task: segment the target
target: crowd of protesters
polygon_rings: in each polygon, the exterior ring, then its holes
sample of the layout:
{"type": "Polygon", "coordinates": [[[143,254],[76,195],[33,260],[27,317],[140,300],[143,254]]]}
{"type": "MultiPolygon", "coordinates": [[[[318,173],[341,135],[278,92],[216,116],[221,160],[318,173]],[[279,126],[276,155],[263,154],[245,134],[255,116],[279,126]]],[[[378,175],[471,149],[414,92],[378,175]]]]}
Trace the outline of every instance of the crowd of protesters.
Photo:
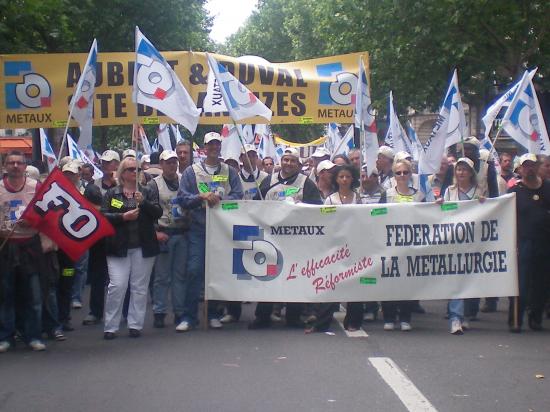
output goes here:
{"type": "MultiPolygon", "coordinates": [[[[301,159],[296,148],[287,148],[279,162],[270,157],[260,159],[254,145],[244,145],[239,159],[223,160],[220,156],[222,138],[217,132],[209,132],[204,137],[204,157],[194,163],[192,147],[186,140],[178,143],[175,149],[136,158],[136,152],[130,149],[123,152],[122,158],[117,151],[107,150],[99,158],[103,178],[94,180],[94,166],[65,157],[58,163],[62,172],[109,221],[115,229],[115,234],[98,242],[74,263],[51,239],[29,226],[20,216],[36,192],[40,178],[38,170],[28,165],[22,152],[12,151],[3,158],[3,177],[0,183],[0,352],[7,352],[19,340],[37,352],[45,349],[44,336],[61,342],[74,327],[71,323],[71,310],[82,309],[84,286],[89,283],[89,308],[82,325],[103,324],[103,338],[109,340],[118,337],[123,318],[131,338],[140,338],[150,295],[155,328],[164,328],[171,319],[176,332],[188,332],[199,325],[199,305],[204,295],[205,250],[206,246],[205,207],[217,207],[220,201],[242,199],[286,201],[333,205],[416,202],[427,201],[419,186],[419,179],[411,154],[380,146],[376,165],[361,165],[360,151],[354,148],[346,155],[332,156],[325,148],[318,148],[309,159],[301,159]]],[[[520,332],[525,312],[529,329],[541,331],[544,311],[550,294],[550,261],[546,256],[550,243],[550,159],[528,153],[518,157],[502,152],[497,163],[488,151],[481,150],[477,137],[464,140],[458,157],[450,153],[442,158],[440,170],[428,179],[437,203],[478,199],[481,208],[485,199],[509,192],[516,193],[519,266],[519,297],[516,305],[510,303],[508,325],[511,332],[520,332]]],[[[257,304],[249,329],[262,329],[282,320],[282,309],[287,326],[302,328],[308,333],[327,330],[339,305],[332,303],[315,304],[263,302],[257,304]]],[[[389,301],[385,302],[348,302],[344,325],[350,332],[360,329],[364,321],[374,321],[381,310],[385,331],[413,329],[412,314],[423,310],[418,301],[389,301]]],[[[480,312],[496,311],[498,298],[488,297],[480,308],[480,299],[453,299],[448,302],[447,315],[452,335],[463,334],[480,312]]],[[[226,323],[240,321],[241,302],[208,301],[207,321],[209,328],[221,328],[226,323]]]]}

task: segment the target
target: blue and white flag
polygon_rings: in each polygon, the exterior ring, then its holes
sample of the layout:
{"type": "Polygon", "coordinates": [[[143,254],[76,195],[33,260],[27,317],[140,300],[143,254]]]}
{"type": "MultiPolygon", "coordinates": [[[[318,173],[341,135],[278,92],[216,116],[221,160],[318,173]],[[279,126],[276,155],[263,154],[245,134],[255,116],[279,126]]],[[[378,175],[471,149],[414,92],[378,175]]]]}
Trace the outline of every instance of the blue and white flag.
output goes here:
{"type": "Polygon", "coordinates": [[[152,146],[151,147],[152,152],[156,152],[160,151],[159,142],[157,137],[154,141],[152,146]]]}
{"type": "Polygon", "coordinates": [[[169,126],[168,124],[160,123],[157,132],[157,136],[158,142],[164,151],[165,150],[173,150],[172,142],[171,141],[169,130],[169,126]]]}
{"type": "MultiPolygon", "coordinates": [[[[488,108],[486,114],[482,119],[485,129],[484,134],[486,139],[490,138],[489,137],[490,133],[493,123],[499,114],[503,109],[507,109],[512,101],[513,97],[521,82],[521,79],[516,83],[505,93],[495,102],[488,108]]],[[[532,81],[535,74],[538,69],[536,68],[529,72],[529,76],[532,81]]]]}
{"type": "Polygon", "coordinates": [[[152,153],[152,150],[149,142],[145,132],[142,126],[140,125],[134,125],[133,128],[134,137],[133,135],[133,141],[138,146],[140,141],[144,152],[144,154],[149,155],[152,153]]]}
{"type": "Polygon", "coordinates": [[[70,103],[70,110],[71,116],[78,122],[80,129],[80,133],[78,145],[82,150],[92,145],[93,99],[95,91],[97,56],[97,41],[94,39],[83,70],[70,103]]]}
{"type": "Polygon", "coordinates": [[[275,144],[273,136],[268,129],[266,132],[261,134],[260,141],[258,147],[258,154],[261,159],[263,159],[266,157],[271,157],[277,163],[278,156],[277,149],[275,144]]]}
{"type": "Polygon", "coordinates": [[[78,160],[84,164],[91,164],[94,169],[93,179],[99,179],[103,177],[103,173],[86,154],[84,151],[79,148],[77,144],[71,136],[67,133],[68,154],[72,159],[78,160]]]}
{"type": "Polygon", "coordinates": [[[241,83],[222,65],[216,61],[216,59],[207,53],[207,57],[209,66],[214,75],[217,82],[220,86],[219,91],[230,115],[235,122],[257,116],[263,117],[270,122],[272,115],[272,111],[262,102],[247,88],[241,83]]]}
{"type": "Polygon", "coordinates": [[[431,134],[423,148],[419,160],[419,174],[433,174],[439,171],[442,159],[446,148],[464,139],[466,130],[465,118],[458,87],[457,73],[455,69],[438,116],[431,134]]]}
{"type": "Polygon", "coordinates": [[[362,145],[362,156],[365,163],[371,168],[376,164],[378,153],[378,144],[376,123],[374,113],[371,104],[371,100],[368,81],[364,64],[362,57],[360,55],[359,60],[359,66],[358,81],[355,100],[355,113],[354,117],[355,127],[360,129],[363,140],[362,145]]]}
{"type": "Polygon", "coordinates": [[[548,134],[542,113],[530,75],[529,71],[526,71],[502,120],[502,127],[508,134],[511,138],[515,140],[527,149],[529,153],[550,155],[550,144],[548,134]]]}
{"type": "Polygon", "coordinates": [[[137,26],[135,32],[136,54],[136,63],[134,67],[134,82],[132,102],[142,104],[159,110],[189,130],[193,135],[196,129],[201,111],[197,107],[178,77],[164,58],[152,44],[140,31],[137,26]]]}
{"type": "Polygon", "coordinates": [[[238,128],[241,128],[240,132],[242,135],[242,125],[238,124],[237,125],[231,124],[225,124],[222,128],[221,133],[222,139],[220,155],[226,161],[229,157],[238,161],[240,156],[242,147],[238,128]]]}
{"type": "Polygon", "coordinates": [[[40,137],[41,147],[42,159],[45,160],[48,166],[48,171],[51,172],[55,167],[57,163],[57,158],[50,144],[46,134],[43,128],[40,128],[40,137]]]}
{"type": "Polygon", "coordinates": [[[420,153],[422,150],[422,145],[410,121],[406,121],[406,131],[408,136],[412,143],[412,153],[410,153],[412,156],[414,161],[418,162],[419,160],[420,153]]]}
{"type": "Polygon", "coordinates": [[[172,125],[171,123],[170,128],[175,138],[176,144],[184,140],[180,133],[178,125],[172,125]]]}
{"type": "Polygon", "coordinates": [[[342,137],[339,128],[340,125],[336,123],[329,123],[326,128],[326,140],[324,145],[327,150],[332,154],[337,146],[341,143],[342,137]]]}
{"type": "Polygon", "coordinates": [[[333,150],[331,158],[339,154],[343,154],[347,156],[350,150],[354,148],[354,127],[353,125],[349,127],[344,136],[340,141],[338,145],[333,150]]]}
{"type": "Polygon", "coordinates": [[[395,111],[393,101],[393,94],[390,90],[389,103],[389,123],[388,130],[386,136],[385,143],[394,148],[394,151],[397,152],[403,151],[408,153],[413,157],[413,142],[408,137],[399,121],[397,114],[395,111]]]}

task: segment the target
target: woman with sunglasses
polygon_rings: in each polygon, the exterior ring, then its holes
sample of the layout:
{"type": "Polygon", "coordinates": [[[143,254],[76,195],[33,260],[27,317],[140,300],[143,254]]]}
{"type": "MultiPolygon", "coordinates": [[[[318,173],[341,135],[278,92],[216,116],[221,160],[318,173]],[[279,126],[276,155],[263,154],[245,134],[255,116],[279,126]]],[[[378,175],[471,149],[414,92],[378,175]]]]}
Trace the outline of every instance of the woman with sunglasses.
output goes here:
{"type": "MultiPolygon", "coordinates": [[[[325,201],[325,205],[338,205],[361,204],[360,196],[356,189],[360,186],[359,172],[356,168],[347,164],[335,167],[332,176],[332,185],[335,190],[325,201]]],[[[328,329],[333,318],[334,312],[338,309],[339,303],[323,303],[315,305],[315,320],[307,323],[305,333],[309,333],[317,331],[323,332],[328,329]]],[[[349,303],[348,308],[344,322],[344,326],[348,331],[357,331],[361,326],[363,314],[363,303],[349,303]]]]}
{"type": "Polygon", "coordinates": [[[125,294],[129,284],[130,290],[130,301],[128,315],[129,336],[136,338],[140,336],[143,326],[147,302],[147,293],[149,281],[156,255],[160,252],[153,224],[162,216],[162,210],[157,196],[137,186],[138,163],[134,157],[127,157],[120,163],[117,173],[118,186],[108,190],[103,200],[101,211],[109,219],[115,230],[115,234],[106,240],[107,262],[109,277],[109,282],[105,308],[105,314],[104,339],[109,340],[114,339],[119,328],[125,294]]]}
{"type": "MultiPolygon", "coordinates": [[[[395,184],[386,191],[387,203],[401,203],[420,202],[424,201],[424,197],[422,193],[414,188],[410,187],[409,182],[412,172],[412,165],[408,160],[404,159],[395,162],[392,167],[393,174],[395,178],[395,184]]],[[[399,315],[400,327],[402,331],[410,331],[412,328],[410,323],[412,310],[417,303],[416,301],[387,301],[382,303],[382,307],[384,319],[384,330],[389,331],[394,330],[398,313],[399,315]]]]}

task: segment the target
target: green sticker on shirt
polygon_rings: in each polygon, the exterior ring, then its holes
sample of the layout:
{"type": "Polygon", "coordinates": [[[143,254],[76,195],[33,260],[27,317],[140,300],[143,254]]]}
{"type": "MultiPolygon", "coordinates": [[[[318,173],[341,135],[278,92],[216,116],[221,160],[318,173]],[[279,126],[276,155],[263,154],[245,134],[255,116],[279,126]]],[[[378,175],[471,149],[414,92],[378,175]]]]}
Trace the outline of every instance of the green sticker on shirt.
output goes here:
{"type": "Polygon", "coordinates": [[[227,182],[228,180],[228,176],[226,175],[216,175],[212,176],[212,181],[215,182],[227,182]]]}
{"type": "Polygon", "coordinates": [[[123,202],[117,199],[113,198],[111,201],[111,206],[118,209],[122,208],[124,204],[123,202]]]}
{"type": "Polygon", "coordinates": [[[456,203],[443,203],[441,206],[441,210],[444,211],[449,211],[458,209],[458,204],[456,203]]]}
{"type": "Polygon", "coordinates": [[[208,193],[210,191],[207,183],[202,182],[198,184],[198,186],[199,192],[204,193],[208,193]]]}
{"type": "Polygon", "coordinates": [[[62,276],[65,277],[73,277],[75,273],[75,269],[73,268],[63,268],[62,272],[62,276]]]}
{"type": "Polygon", "coordinates": [[[289,187],[291,188],[287,188],[284,192],[286,197],[287,196],[291,196],[299,192],[299,188],[293,187],[289,187]]]}

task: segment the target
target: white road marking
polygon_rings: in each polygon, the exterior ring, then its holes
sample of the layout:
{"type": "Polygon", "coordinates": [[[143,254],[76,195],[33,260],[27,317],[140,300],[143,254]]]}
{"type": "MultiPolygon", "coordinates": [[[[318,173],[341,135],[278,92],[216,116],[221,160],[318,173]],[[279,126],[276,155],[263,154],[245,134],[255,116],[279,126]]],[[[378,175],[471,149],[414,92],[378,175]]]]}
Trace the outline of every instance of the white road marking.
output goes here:
{"type": "Polygon", "coordinates": [[[424,396],[400,368],[391,358],[381,357],[370,357],[368,361],[373,365],[384,380],[396,394],[405,406],[409,412],[437,412],[434,406],[424,396]]]}
{"type": "Polygon", "coordinates": [[[338,322],[340,326],[345,333],[347,337],[356,338],[366,338],[369,336],[361,327],[359,330],[355,331],[349,331],[345,329],[343,323],[345,316],[345,309],[341,304],[340,309],[340,311],[335,313],[334,317],[338,322]]]}

